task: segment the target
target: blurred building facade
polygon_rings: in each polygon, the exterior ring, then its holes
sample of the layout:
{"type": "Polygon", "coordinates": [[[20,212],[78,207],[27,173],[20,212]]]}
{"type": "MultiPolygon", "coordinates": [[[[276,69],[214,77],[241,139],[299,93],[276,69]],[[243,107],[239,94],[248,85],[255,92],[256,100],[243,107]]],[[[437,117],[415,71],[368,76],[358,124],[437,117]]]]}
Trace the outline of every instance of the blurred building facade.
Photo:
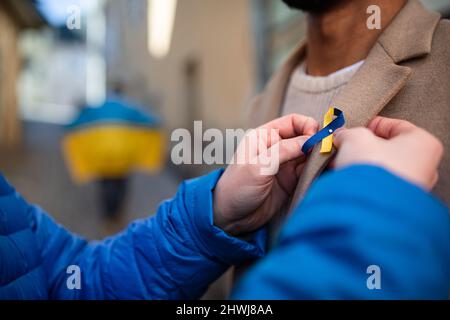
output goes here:
{"type": "MultiPolygon", "coordinates": [[[[126,84],[131,95],[156,107],[165,120],[169,130],[180,127],[189,128],[194,120],[202,119],[205,127],[212,127],[222,129],[242,126],[246,105],[255,93],[260,90],[285,58],[304,36],[306,28],[303,14],[289,9],[279,0],[235,0],[219,1],[201,0],[177,1],[171,46],[167,56],[155,58],[148,52],[149,3],[153,0],[108,0],[106,4],[106,50],[107,80],[110,84],[119,81],[126,84]]],[[[450,2],[446,0],[423,0],[425,5],[446,15],[450,10],[450,2]]]]}
{"type": "MultiPolygon", "coordinates": [[[[155,56],[149,49],[149,35],[152,24],[151,2],[156,0],[108,0],[105,5],[106,27],[106,59],[107,81],[109,88],[116,83],[124,84],[127,94],[146,105],[151,106],[161,115],[168,133],[177,128],[185,128],[192,131],[194,120],[202,120],[203,130],[210,128],[226,129],[244,127],[248,104],[279,64],[304,35],[304,25],[301,13],[292,12],[280,0],[236,0],[218,1],[202,0],[176,1],[175,14],[169,50],[165,56],[155,56]]],[[[177,166],[177,171],[186,177],[198,175],[212,168],[203,166],[177,166]]]]}
{"type": "Polygon", "coordinates": [[[119,81],[126,84],[129,94],[156,107],[164,119],[169,130],[176,128],[190,128],[194,120],[203,120],[205,127],[230,128],[239,126],[244,104],[253,96],[255,85],[255,70],[253,62],[254,52],[250,18],[252,1],[246,0],[212,1],[202,0],[178,1],[176,9],[170,52],[165,57],[155,58],[148,51],[148,0],[134,0],[126,1],[108,0],[106,7],[107,30],[106,43],[107,79],[109,84],[119,81]]]}
{"type": "Polygon", "coordinates": [[[18,46],[19,36],[22,31],[27,28],[36,28],[44,25],[45,22],[36,7],[36,5],[33,1],[19,0],[2,0],[0,3],[0,99],[0,144],[4,146],[11,147],[15,146],[20,142],[21,134],[19,116],[17,93],[17,84],[19,77],[21,61],[21,57],[18,46]]]}
{"type": "Polygon", "coordinates": [[[20,48],[25,64],[23,65],[18,85],[18,89],[20,112],[22,119],[26,121],[36,121],[45,123],[64,124],[70,122],[78,111],[79,106],[86,103],[86,73],[87,57],[83,34],[70,31],[63,27],[58,28],[45,28],[41,30],[26,31],[20,38],[20,48]]]}

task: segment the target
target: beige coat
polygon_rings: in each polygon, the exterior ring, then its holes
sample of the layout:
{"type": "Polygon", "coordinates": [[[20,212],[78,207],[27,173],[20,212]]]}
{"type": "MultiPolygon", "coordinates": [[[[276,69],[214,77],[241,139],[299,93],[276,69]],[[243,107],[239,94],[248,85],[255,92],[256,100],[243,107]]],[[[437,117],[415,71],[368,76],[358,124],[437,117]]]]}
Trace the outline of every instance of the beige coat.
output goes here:
{"type": "MultiPolygon", "coordinates": [[[[440,170],[440,177],[435,193],[450,205],[450,21],[441,19],[438,13],[428,11],[416,0],[410,0],[383,32],[369,54],[364,64],[334,101],[333,106],[339,107],[345,114],[347,127],[364,126],[378,114],[389,117],[405,119],[428,130],[437,136],[444,144],[446,151],[440,170]]],[[[249,126],[256,127],[281,115],[282,105],[291,74],[305,55],[306,48],[303,43],[290,57],[268,84],[264,92],[256,98],[251,107],[249,126]]],[[[316,147],[308,160],[296,190],[296,198],[301,199],[315,178],[326,168],[333,154],[320,154],[316,147]]]]}

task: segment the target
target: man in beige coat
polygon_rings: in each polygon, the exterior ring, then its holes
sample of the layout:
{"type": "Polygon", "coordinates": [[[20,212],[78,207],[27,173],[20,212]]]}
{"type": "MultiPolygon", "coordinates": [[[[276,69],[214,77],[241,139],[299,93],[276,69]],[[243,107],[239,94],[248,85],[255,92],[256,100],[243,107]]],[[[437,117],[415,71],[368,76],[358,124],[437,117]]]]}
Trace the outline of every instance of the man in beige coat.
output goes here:
{"type": "MultiPolygon", "coordinates": [[[[439,173],[439,180],[434,193],[450,205],[450,21],[442,19],[438,13],[429,11],[417,0],[282,0],[293,8],[307,11],[308,31],[306,40],[297,48],[267,85],[266,89],[255,100],[251,107],[249,126],[255,127],[283,114],[295,112],[310,116],[322,123],[326,110],[330,105],[340,108],[345,114],[347,127],[365,126],[378,114],[388,117],[405,119],[433,133],[443,142],[446,151],[439,173]],[[381,29],[368,28],[368,7],[381,9],[381,29]],[[327,77],[335,78],[328,89],[323,87],[327,77]],[[303,86],[302,81],[314,83],[311,91],[303,86]],[[317,88],[325,89],[318,98],[315,94],[317,88]],[[341,81],[338,88],[332,84],[341,81]]],[[[294,198],[298,202],[314,180],[328,165],[334,154],[320,154],[317,146],[310,155],[301,175],[294,198]]]]}

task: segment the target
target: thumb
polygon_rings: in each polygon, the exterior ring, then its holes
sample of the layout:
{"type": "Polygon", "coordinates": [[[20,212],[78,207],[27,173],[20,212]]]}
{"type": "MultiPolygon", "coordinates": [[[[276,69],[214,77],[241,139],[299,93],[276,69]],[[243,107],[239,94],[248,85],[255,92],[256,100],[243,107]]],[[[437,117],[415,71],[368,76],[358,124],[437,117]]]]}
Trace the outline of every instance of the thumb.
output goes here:
{"type": "Polygon", "coordinates": [[[368,129],[363,127],[359,127],[355,128],[348,129],[344,128],[339,129],[334,133],[334,137],[333,141],[336,148],[341,147],[344,143],[353,141],[354,142],[370,141],[375,135],[368,129]]]}
{"type": "Polygon", "coordinates": [[[339,148],[343,143],[343,142],[346,138],[347,135],[348,137],[348,133],[349,129],[343,128],[339,128],[339,129],[335,131],[333,138],[333,145],[337,148],[339,148]]]}
{"type": "Polygon", "coordinates": [[[301,149],[303,145],[309,137],[307,136],[300,136],[288,139],[284,139],[272,146],[269,150],[271,157],[278,153],[279,165],[281,165],[287,162],[298,158],[303,156],[301,149]]]}

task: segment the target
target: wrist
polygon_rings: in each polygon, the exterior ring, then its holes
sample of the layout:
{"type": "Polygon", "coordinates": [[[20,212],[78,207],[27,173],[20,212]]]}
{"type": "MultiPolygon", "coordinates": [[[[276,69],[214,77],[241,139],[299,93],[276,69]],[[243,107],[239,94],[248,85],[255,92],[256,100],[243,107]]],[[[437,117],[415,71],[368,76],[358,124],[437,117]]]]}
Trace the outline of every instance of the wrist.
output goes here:
{"type": "Polygon", "coordinates": [[[178,218],[172,217],[170,218],[180,222],[180,227],[175,229],[177,232],[190,234],[187,236],[180,235],[179,239],[183,242],[192,238],[192,247],[195,247],[200,255],[210,258],[213,257],[215,261],[220,261],[227,265],[238,264],[247,259],[252,259],[256,257],[260,257],[264,252],[265,234],[263,231],[255,233],[248,241],[235,237],[229,235],[222,229],[216,226],[214,220],[214,192],[223,170],[217,170],[205,176],[185,181],[180,188],[178,195],[175,200],[180,209],[178,212],[178,218]]]}
{"type": "Polygon", "coordinates": [[[232,236],[236,236],[239,235],[235,231],[232,225],[234,225],[226,218],[226,214],[224,211],[225,202],[222,196],[223,192],[221,190],[220,183],[220,179],[216,187],[213,191],[213,224],[217,227],[222,230],[226,233],[232,236]]]}

